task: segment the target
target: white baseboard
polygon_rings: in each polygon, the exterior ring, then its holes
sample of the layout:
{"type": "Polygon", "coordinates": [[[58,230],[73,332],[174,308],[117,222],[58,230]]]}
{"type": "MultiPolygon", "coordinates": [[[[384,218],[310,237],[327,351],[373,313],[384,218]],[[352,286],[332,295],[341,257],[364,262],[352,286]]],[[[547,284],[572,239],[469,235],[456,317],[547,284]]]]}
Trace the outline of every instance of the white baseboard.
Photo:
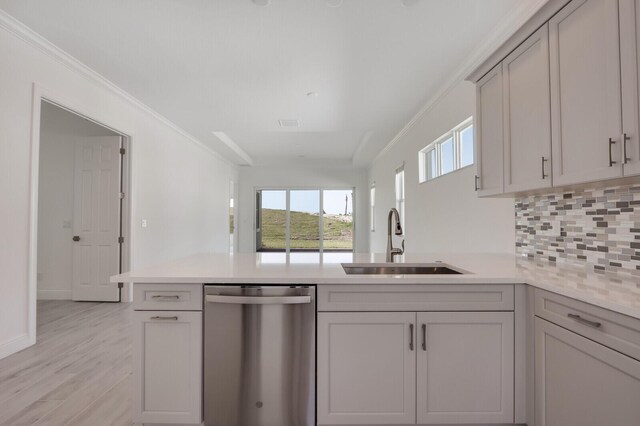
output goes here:
{"type": "Polygon", "coordinates": [[[71,290],[45,290],[37,289],[37,300],[71,300],[72,296],[71,290]]]}
{"type": "Polygon", "coordinates": [[[0,359],[4,358],[15,353],[20,351],[34,344],[35,341],[32,342],[28,335],[25,334],[3,343],[0,343],[0,359]]]}

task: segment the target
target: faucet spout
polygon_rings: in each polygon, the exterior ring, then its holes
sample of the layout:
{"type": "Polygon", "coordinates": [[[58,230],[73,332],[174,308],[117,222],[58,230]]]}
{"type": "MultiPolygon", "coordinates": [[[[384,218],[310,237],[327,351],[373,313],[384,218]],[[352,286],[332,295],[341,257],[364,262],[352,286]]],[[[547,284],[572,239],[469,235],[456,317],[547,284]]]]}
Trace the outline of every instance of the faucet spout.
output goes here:
{"type": "Polygon", "coordinates": [[[400,221],[400,216],[398,211],[396,208],[392,208],[389,212],[388,217],[388,235],[386,257],[386,262],[393,263],[395,256],[404,254],[404,239],[402,242],[402,248],[393,248],[392,225],[392,218],[394,221],[394,234],[399,236],[403,234],[402,227],[400,221]]]}

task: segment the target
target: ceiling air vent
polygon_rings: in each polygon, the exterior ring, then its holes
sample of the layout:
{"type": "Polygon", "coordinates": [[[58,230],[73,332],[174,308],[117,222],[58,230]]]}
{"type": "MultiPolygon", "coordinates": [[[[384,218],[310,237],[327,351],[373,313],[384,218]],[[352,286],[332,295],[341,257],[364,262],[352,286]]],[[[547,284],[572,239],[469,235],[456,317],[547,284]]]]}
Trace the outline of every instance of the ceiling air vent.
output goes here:
{"type": "Polygon", "coordinates": [[[300,124],[298,120],[294,119],[281,119],[277,121],[279,122],[280,127],[287,128],[296,128],[300,126],[300,124]]]}

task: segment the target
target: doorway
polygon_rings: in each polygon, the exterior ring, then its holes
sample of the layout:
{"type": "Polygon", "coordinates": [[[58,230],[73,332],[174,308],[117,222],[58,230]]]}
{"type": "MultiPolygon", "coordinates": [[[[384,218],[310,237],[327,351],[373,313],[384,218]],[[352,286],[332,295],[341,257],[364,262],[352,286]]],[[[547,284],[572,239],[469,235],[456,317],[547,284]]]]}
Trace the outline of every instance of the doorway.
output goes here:
{"type": "Polygon", "coordinates": [[[63,300],[109,302],[118,302],[122,300],[122,285],[111,284],[109,277],[122,271],[124,246],[126,242],[123,234],[124,188],[126,165],[125,157],[127,139],[124,135],[46,100],[41,100],[38,178],[37,241],[37,299],[42,300],[63,300]]]}

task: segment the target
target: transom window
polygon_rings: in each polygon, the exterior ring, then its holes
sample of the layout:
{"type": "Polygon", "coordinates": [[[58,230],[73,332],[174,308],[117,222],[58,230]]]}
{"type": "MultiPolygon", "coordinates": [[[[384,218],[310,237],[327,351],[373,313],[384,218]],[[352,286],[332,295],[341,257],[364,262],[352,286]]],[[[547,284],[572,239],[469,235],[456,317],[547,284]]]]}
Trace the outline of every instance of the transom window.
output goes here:
{"type": "Polygon", "coordinates": [[[376,194],[375,182],[371,185],[370,190],[370,229],[373,233],[375,230],[375,192],[376,194]]]}
{"type": "Polygon", "coordinates": [[[473,164],[474,158],[473,123],[472,116],[427,146],[419,152],[419,179],[421,183],[449,173],[473,164]]]}
{"type": "Polygon", "coordinates": [[[404,163],[401,167],[396,170],[395,177],[395,187],[396,209],[398,210],[401,224],[404,230],[406,226],[405,219],[405,180],[404,163]]]}

